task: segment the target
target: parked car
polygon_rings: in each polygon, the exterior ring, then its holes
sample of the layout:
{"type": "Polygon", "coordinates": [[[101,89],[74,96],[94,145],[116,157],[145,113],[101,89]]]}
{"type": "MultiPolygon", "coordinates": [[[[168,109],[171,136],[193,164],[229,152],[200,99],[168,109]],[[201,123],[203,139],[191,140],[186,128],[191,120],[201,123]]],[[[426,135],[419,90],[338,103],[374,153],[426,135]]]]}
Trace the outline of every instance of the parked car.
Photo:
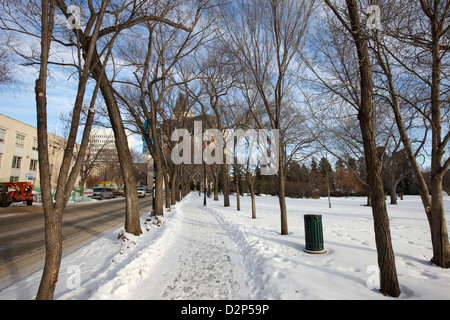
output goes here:
{"type": "Polygon", "coordinates": [[[146,196],[146,192],[144,188],[137,188],[138,196],[139,197],[144,197],[146,196]]]}
{"type": "Polygon", "coordinates": [[[101,200],[105,198],[106,198],[110,199],[115,197],[112,189],[110,188],[93,188],[92,199],[96,199],[101,200]]]}
{"type": "Polygon", "coordinates": [[[125,192],[122,190],[113,190],[113,196],[114,194],[113,198],[116,197],[125,197],[125,192]]]}

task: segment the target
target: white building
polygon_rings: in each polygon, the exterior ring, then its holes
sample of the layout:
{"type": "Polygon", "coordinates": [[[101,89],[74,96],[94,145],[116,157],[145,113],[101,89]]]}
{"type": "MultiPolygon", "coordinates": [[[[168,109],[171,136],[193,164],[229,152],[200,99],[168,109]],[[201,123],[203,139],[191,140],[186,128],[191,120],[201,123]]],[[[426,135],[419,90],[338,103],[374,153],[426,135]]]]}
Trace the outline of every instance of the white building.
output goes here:
{"type": "MultiPolygon", "coordinates": [[[[104,180],[101,181],[113,181],[120,183],[122,183],[120,176],[120,169],[118,167],[119,160],[115,143],[115,137],[112,129],[92,129],[89,142],[88,153],[91,158],[93,168],[90,175],[104,180]],[[119,173],[118,175],[113,174],[115,173],[119,173]]],[[[135,138],[131,133],[127,131],[128,146],[131,152],[135,166],[144,165],[147,167],[147,178],[137,183],[151,187],[153,179],[153,161],[150,155],[146,153],[144,162],[142,162],[142,156],[135,152],[135,138]]]]}
{"type": "MultiPolygon", "coordinates": [[[[95,155],[100,154],[96,162],[99,163],[103,163],[111,161],[111,157],[117,157],[117,151],[115,143],[115,138],[114,134],[113,129],[92,129],[91,132],[89,145],[90,153],[91,155],[95,155]]],[[[128,148],[129,146],[130,151],[134,152],[135,142],[134,138],[131,133],[127,132],[128,148]]]]}
{"type": "MultiPolygon", "coordinates": [[[[37,128],[4,115],[0,114],[0,182],[22,182],[31,181],[36,189],[40,188],[38,151],[37,128]]],[[[48,133],[49,155],[51,182],[52,188],[56,187],[60,167],[62,163],[66,140],[53,134],[48,133]]],[[[79,180],[74,185],[78,186],[79,180]]]]}

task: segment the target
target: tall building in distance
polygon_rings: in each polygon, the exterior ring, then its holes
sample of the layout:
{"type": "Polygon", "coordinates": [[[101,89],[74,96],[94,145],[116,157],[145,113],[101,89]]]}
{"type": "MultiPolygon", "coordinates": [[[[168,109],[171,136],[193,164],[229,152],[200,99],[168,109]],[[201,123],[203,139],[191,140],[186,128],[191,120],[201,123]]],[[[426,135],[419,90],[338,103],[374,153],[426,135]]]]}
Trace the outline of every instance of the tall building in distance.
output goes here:
{"type": "MultiPolygon", "coordinates": [[[[120,163],[116,146],[116,142],[113,129],[92,129],[87,152],[87,158],[83,167],[81,174],[84,178],[81,180],[89,179],[85,186],[100,185],[98,184],[105,182],[113,182],[119,188],[123,187],[124,181],[120,167],[120,163]]],[[[137,183],[140,185],[147,185],[147,172],[151,170],[147,168],[148,164],[147,162],[142,161],[142,165],[139,164],[140,157],[144,157],[139,153],[135,152],[135,139],[131,132],[127,131],[127,139],[128,145],[136,170],[136,174],[141,171],[145,172],[145,177],[138,179],[137,183]],[[139,166],[144,166],[144,169],[140,170],[139,166]]]]}
{"type": "MultiPolygon", "coordinates": [[[[91,132],[89,144],[89,154],[98,156],[96,160],[97,164],[111,162],[111,160],[118,160],[114,134],[113,129],[92,129],[91,132]]],[[[130,151],[134,152],[135,142],[134,138],[131,133],[127,133],[128,146],[130,151]]]]}

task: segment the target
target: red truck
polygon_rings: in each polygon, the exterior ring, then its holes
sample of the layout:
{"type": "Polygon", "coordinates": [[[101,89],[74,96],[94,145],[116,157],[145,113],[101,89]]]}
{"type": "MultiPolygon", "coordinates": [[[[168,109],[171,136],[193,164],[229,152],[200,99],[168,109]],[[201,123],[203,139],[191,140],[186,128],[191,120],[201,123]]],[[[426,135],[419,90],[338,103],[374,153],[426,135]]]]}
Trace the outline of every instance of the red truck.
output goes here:
{"type": "Polygon", "coordinates": [[[25,201],[29,207],[33,204],[33,195],[32,197],[33,184],[30,182],[2,182],[0,185],[0,207],[8,207],[11,203],[25,201]]]}

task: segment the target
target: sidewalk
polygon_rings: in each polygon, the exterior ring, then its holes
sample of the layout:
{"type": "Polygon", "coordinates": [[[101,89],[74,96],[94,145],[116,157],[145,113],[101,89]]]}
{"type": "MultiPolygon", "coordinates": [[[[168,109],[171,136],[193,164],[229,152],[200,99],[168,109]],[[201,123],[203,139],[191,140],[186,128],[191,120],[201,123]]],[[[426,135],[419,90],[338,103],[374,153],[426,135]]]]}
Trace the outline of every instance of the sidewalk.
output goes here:
{"type": "Polygon", "coordinates": [[[176,215],[170,222],[170,230],[166,232],[137,259],[130,262],[124,269],[121,274],[99,288],[97,292],[90,299],[161,299],[165,300],[180,299],[199,300],[197,299],[218,300],[236,299],[239,287],[237,273],[241,264],[232,243],[211,212],[202,206],[202,201],[197,201],[196,194],[191,194],[182,203],[175,205],[176,215]],[[140,281],[135,280],[136,273],[141,273],[140,281]]]}

